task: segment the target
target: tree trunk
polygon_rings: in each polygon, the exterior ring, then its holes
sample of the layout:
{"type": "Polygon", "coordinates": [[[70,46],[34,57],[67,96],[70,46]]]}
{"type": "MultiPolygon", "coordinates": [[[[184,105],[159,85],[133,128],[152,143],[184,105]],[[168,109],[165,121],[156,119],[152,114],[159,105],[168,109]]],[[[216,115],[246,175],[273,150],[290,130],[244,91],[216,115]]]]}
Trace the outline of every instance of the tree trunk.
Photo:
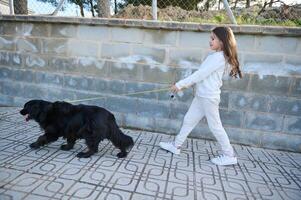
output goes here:
{"type": "Polygon", "coordinates": [[[274,3],[273,0],[270,0],[269,5],[269,7],[272,7],[273,3],[274,3]]]}
{"type": "Polygon", "coordinates": [[[116,15],[118,11],[118,7],[117,0],[114,0],[114,12],[116,15]]]}
{"type": "Polygon", "coordinates": [[[218,3],[218,10],[220,10],[220,8],[221,0],[219,0],[218,3]]]}
{"type": "Polygon", "coordinates": [[[238,1],[239,0],[235,0],[233,9],[235,9],[237,5],[238,1]]]}
{"type": "Polygon", "coordinates": [[[98,16],[104,18],[109,18],[110,16],[110,0],[98,0],[98,16]]]}
{"type": "Polygon", "coordinates": [[[210,3],[209,5],[210,0],[207,0],[204,6],[205,10],[208,11],[209,9],[210,3]]]}
{"type": "Polygon", "coordinates": [[[250,0],[246,0],[246,8],[249,8],[250,6],[250,0]]]}
{"type": "Polygon", "coordinates": [[[94,9],[93,0],[89,0],[89,1],[91,8],[92,16],[95,17],[94,9]]]}
{"type": "Polygon", "coordinates": [[[84,11],[83,4],[81,3],[79,4],[81,16],[84,17],[84,11]]]}
{"type": "Polygon", "coordinates": [[[17,14],[28,14],[27,0],[14,0],[14,13],[17,14]]]}

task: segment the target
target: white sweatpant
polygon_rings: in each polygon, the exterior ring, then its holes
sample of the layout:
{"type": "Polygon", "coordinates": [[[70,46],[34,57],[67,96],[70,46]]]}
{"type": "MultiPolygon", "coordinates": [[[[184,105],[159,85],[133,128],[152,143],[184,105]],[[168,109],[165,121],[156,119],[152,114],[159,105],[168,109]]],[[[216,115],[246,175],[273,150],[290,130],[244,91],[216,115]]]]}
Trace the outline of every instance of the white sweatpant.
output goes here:
{"type": "Polygon", "coordinates": [[[208,124],[210,130],[214,135],[221,147],[223,154],[229,156],[234,156],[233,150],[226,132],[223,127],[220,119],[219,110],[219,99],[212,99],[199,97],[195,96],[190,107],[184,118],[182,126],[180,131],[175,140],[175,146],[181,146],[184,142],[189,134],[204,116],[206,117],[208,124]]]}

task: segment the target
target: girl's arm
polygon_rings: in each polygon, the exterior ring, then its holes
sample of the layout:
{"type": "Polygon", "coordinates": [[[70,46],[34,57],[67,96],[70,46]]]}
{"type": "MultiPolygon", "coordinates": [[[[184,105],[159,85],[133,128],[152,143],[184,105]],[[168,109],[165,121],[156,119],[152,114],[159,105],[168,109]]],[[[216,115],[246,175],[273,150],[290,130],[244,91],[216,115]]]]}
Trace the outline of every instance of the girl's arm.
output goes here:
{"type": "Polygon", "coordinates": [[[190,87],[190,86],[203,80],[207,77],[213,72],[220,68],[220,67],[225,65],[225,60],[223,56],[223,55],[218,54],[214,54],[208,56],[201,65],[199,69],[192,74],[186,78],[177,82],[175,85],[178,89],[181,89],[190,87]]]}

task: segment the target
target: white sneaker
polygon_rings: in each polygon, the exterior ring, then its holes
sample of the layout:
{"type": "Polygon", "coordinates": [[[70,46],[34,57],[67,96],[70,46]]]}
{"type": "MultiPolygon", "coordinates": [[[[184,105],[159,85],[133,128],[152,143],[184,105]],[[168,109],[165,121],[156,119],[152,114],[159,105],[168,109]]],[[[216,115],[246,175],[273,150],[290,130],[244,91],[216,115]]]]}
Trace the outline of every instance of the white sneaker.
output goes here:
{"type": "Polygon", "coordinates": [[[219,156],[212,159],[211,158],[211,162],[217,165],[232,165],[237,164],[237,158],[233,156],[234,157],[223,155],[221,155],[219,156]]]}
{"type": "Polygon", "coordinates": [[[166,150],[174,154],[180,154],[180,148],[177,148],[174,144],[174,142],[160,142],[159,145],[161,148],[166,150]]]}

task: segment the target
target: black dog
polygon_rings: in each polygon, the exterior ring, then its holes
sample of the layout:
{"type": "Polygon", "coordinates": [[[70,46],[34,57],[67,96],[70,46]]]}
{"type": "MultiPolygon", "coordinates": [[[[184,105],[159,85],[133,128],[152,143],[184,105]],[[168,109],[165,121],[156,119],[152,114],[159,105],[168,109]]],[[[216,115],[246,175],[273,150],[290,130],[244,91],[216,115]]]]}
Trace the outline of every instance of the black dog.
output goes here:
{"type": "Polygon", "coordinates": [[[98,151],[99,142],[105,139],[111,140],[112,144],[121,150],[117,155],[120,158],[128,156],[126,150],[131,147],[134,143],[132,138],[124,134],[119,128],[116,122],[114,115],[105,109],[97,106],[79,105],[75,105],[65,102],[51,102],[40,100],[31,100],[25,104],[20,113],[26,117],[26,121],[32,119],[36,121],[45,132],[45,134],[39,137],[36,142],[30,144],[30,147],[35,149],[51,142],[55,141],[60,137],[67,138],[67,144],[61,146],[61,150],[68,150],[72,149],[77,139],[85,139],[89,151],[77,153],[77,157],[84,158],[89,157],[98,151]]]}

